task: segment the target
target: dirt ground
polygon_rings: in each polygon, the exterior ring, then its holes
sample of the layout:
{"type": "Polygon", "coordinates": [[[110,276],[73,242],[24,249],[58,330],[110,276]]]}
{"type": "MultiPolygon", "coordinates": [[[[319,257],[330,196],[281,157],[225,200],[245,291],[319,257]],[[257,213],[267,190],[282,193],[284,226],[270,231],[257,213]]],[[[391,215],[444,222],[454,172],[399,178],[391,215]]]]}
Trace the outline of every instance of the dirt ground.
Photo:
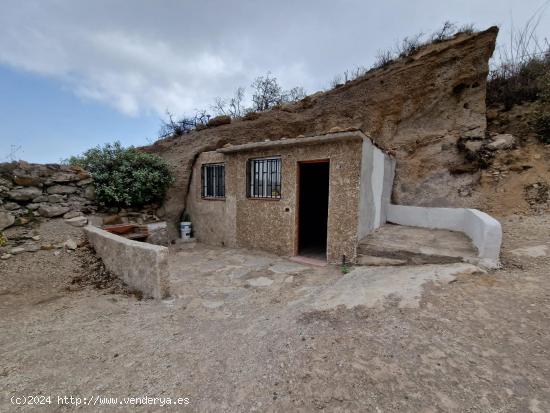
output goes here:
{"type": "MultiPolygon", "coordinates": [[[[482,275],[462,275],[449,284],[426,283],[418,308],[400,308],[398,297],[390,296],[381,306],[321,311],[311,309],[304,298],[342,277],[339,267],[308,268],[265,254],[206,248],[199,254],[191,249],[175,250],[170,265],[174,295],[169,299],[158,302],[89,287],[75,287],[70,281],[79,275],[80,253],[44,251],[25,253],[0,263],[0,412],[22,410],[9,402],[12,396],[23,395],[141,397],[189,397],[188,406],[119,406],[119,410],[152,411],[303,411],[442,412],[549,412],[550,404],[550,215],[525,217],[513,216],[502,220],[504,228],[503,269],[482,275]]],[[[68,236],[78,237],[80,231],[59,221],[43,224],[38,231],[44,241],[63,242],[68,236]]],[[[53,405],[34,407],[38,411],[69,411],[71,406],[59,406],[55,398],[53,405]]],[[[113,411],[112,405],[83,408],[90,411],[113,411]]]]}

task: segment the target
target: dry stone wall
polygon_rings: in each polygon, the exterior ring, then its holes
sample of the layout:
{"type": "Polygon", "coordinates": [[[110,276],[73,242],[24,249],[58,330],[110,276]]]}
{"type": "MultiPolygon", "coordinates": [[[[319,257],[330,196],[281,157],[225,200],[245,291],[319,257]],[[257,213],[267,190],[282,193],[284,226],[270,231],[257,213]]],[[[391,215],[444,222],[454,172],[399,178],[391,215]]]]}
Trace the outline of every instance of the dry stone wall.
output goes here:
{"type": "Polygon", "coordinates": [[[91,176],[85,171],[78,167],[53,164],[34,164],[21,161],[0,164],[0,231],[15,224],[25,224],[37,217],[49,218],[62,217],[69,219],[75,219],[80,215],[94,212],[97,208],[94,203],[95,197],[95,192],[91,176]]]}

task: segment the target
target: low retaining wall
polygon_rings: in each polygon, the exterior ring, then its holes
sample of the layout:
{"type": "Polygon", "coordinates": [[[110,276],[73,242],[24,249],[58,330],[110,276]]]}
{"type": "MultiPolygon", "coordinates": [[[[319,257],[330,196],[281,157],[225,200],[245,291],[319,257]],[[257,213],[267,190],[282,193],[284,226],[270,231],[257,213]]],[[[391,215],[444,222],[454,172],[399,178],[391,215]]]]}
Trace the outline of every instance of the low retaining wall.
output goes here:
{"type": "Polygon", "coordinates": [[[163,298],[169,296],[168,267],[168,248],[161,246],[130,240],[93,226],[86,226],[84,230],[88,240],[104,263],[107,269],[120,278],[131,287],[142,292],[146,297],[163,298]]]}
{"type": "Polygon", "coordinates": [[[463,232],[471,239],[478,250],[479,264],[489,268],[498,267],[502,235],[502,230],[499,222],[487,214],[475,209],[455,208],[436,208],[394,205],[388,205],[387,221],[395,224],[428,228],[441,229],[463,232]]]}

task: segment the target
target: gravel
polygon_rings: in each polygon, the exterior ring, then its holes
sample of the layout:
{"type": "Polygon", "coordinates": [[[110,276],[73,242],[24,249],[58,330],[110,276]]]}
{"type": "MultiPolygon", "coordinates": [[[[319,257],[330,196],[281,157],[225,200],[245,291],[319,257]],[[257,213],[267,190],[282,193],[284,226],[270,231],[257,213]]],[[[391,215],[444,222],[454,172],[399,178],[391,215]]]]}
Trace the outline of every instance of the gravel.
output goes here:
{"type": "MultiPolygon", "coordinates": [[[[480,275],[464,274],[448,285],[425,284],[418,308],[399,308],[399,298],[388,298],[383,307],[308,311],[301,304],[304,297],[340,278],[339,268],[311,269],[290,275],[264,270],[260,258],[244,271],[239,270],[250,262],[221,249],[195,262],[191,274],[176,261],[171,265],[180,275],[175,296],[165,301],[139,300],[134,296],[93,287],[93,283],[70,284],[75,277],[83,276],[83,266],[91,268],[98,265],[82,247],[73,252],[63,250],[57,257],[50,250],[21,254],[0,262],[0,411],[13,411],[9,397],[26,394],[190,397],[189,411],[332,411],[435,412],[439,411],[530,412],[550,412],[550,256],[517,253],[518,249],[550,244],[550,214],[538,216],[505,218],[504,225],[503,269],[480,275]],[[220,260],[233,260],[234,278],[219,276],[220,260]],[[272,285],[261,288],[246,288],[247,280],[260,277],[274,280],[272,285]]],[[[38,229],[43,241],[55,244],[79,237],[80,230],[56,220],[38,229]]],[[[151,411],[151,406],[137,406],[134,411],[151,411]]],[[[111,411],[106,407],[98,407],[96,411],[111,411]]]]}

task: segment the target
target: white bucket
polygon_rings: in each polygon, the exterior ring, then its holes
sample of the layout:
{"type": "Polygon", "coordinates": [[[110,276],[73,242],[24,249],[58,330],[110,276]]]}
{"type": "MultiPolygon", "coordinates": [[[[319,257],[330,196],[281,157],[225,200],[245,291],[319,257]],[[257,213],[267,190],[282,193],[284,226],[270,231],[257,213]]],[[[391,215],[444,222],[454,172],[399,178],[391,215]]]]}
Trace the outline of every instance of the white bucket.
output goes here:
{"type": "Polygon", "coordinates": [[[191,222],[180,222],[180,230],[181,238],[187,240],[191,239],[191,234],[192,226],[191,222]]]}

